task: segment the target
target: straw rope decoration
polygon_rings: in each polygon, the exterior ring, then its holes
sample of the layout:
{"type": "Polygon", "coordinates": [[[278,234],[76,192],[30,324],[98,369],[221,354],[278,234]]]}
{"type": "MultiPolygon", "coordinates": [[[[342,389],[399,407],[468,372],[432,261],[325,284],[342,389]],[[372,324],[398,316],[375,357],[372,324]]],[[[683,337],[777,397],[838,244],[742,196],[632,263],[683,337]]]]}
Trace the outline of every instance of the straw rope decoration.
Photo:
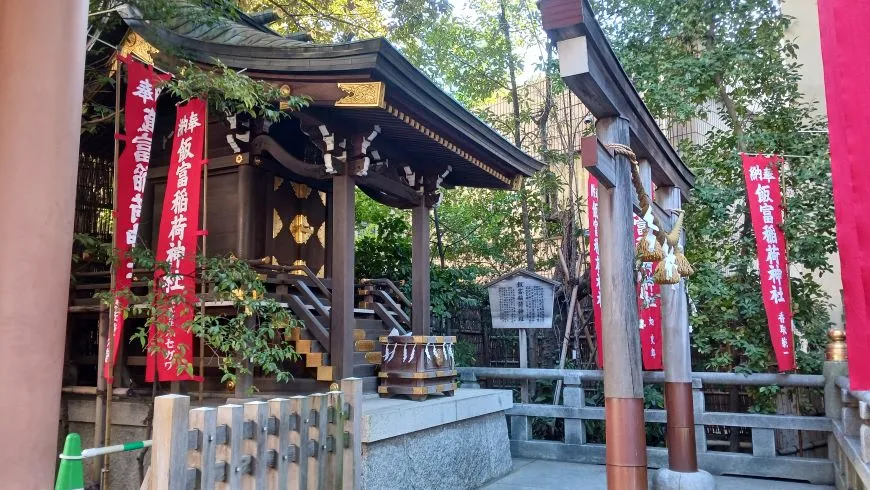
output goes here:
{"type": "MultiPolygon", "coordinates": [[[[652,214],[652,220],[654,227],[648,227],[647,232],[655,236],[655,242],[651,247],[648,239],[641,239],[636,248],[636,255],[638,260],[642,262],[659,262],[653,277],[655,282],[659,284],[677,284],[681,277],[688,277],[694,274],[694,270],[684,255],[683,249],[679,242],[684,222],[684,210],[670,210],[677,215],[677,220],[669,233],[664,233],[662,224],[656,216],[652,214]]],[[[629,146],[618,144],[606,144],[605,146],[616,154],[622,155],[628,158],[631,163],[631,178],[633,186],[637,195],[641,214],[645,216],[651,210],[651,199],[644,186],[640,176],[639,165],[636,156],[629,146]]]]}

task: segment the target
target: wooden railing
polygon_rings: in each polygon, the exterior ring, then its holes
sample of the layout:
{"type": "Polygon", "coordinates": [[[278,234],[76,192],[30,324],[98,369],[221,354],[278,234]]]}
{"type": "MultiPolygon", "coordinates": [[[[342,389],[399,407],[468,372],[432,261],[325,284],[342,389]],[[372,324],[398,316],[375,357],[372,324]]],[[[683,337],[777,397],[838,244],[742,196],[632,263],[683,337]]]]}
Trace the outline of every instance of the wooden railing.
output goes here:
{"type": "MultiPolygon", "coordinates": [[[[832,420],[823,416],[775,415],[705,411],[703,385],[750,386],[778,385],[788,387],[823,388],[826,380],[822,375],[799,375],[708,373],[693,373],[693,394],[696,444],[700,466],[711,473],[788,479],[821,484],[831,484],[835,481],[833,463],[826,458],[779,456],[776,451],[775,430],[787,430],[832,432],[832,420]],[[752,454],[708,450],[704,426],[722,426],[750,429],[752,438],[752,454]]],[[[479,379],[518,380],[563,380],[563,401],[562,405],[542,404],[516,404],[507,413],[510,428],[511,450],[514,457],[545,459],[601,464],[605,463],[605,445],[587,443],[585,421],[605,419],[604,407],[587,406],[583,382],[603,380],[603,371],[506,368],[459,368],[462,389],[479,387],[479,379]],[[564,420],[564,437],[562,441],[532,440],[530,417],[549,417],[564,420]]],[[[656,468],[667,465],[667,449],[660,447],[648,447],[648,461],[650,466],[656,468]]],[[[666,422],[665,410],[647,409],[644,414],[647,423],[662,424],[666,422]]],[[[664,377],[662,372],[644,372],[644,382],[653,384],[664,383],[664,377]]]]}
{"type": "Polygon", "coordinates": [[[839,416],[834,415],[833,426],[833,437],[836,441],[831,456],[834,464],[837,489],[844,488],[852,490],[865,490],[870,489],[870,391],[854,391],[850,389],[849,378],[841,376],[836,379],[836,385],[840,397],[837,404],[841,408],[839,416]]]}
{"type": "Polygon", "coordinates": [[[381,279],[364,279],[361,284],[372,284],[386,289],[391,292],[393,296],[401,302],[404,307],[410,308],[412,307],[412,303],[392,281],[388,279],[383,278],[381,279]]]}
{"type": "Polygon", "coordinates": [[[367,290],[367,296],[372,303],[371,307],[379,319],[384,323],[388,330],[395,328],[402,334],[411,329],[411,320],[409,314],[412,306],[411,302],[390,279],[364,279],[359,286],[367,290]]]}
{"type": "Polygon", "coordinates": [[[247,260],[246,262],[250,267],[259,272],[271,273],[275,274],[280,273],[286,273],[303,276],[315,286],[315,287],[328,302],[331,302],[332,295],[331,291],[324,281],[315,274],[311,269],[304,265],[298,265],[286,266],[266,264],[261,261],[253,260],[247,260]]]}
{"type": "Polygon", "coordinates": [[[215,408],[206,407],[190,409],[189,396],[167,395],[155,398],[151,465],[141,488],[150,490],[225,489],[261,489],[290,490],[303,489],[354,490],[359,488],[361,463],[361,428],[362,379],[349,378],[341,381],[341,391],[252,402],[241,405],[225,405],[215,408]]]}

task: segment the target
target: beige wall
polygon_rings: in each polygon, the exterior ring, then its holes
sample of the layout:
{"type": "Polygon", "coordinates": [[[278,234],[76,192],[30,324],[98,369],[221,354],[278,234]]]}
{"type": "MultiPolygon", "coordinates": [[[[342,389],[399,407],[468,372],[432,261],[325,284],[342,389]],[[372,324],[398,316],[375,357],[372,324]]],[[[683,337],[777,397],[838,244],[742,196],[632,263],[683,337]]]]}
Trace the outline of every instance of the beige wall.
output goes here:
{"type": "Polygon", "coordinates": [[[822,115],[826,114],[826,106],[818,21],[817,0],[782,0],[781,5],[782,11],[785,15],[794,17],[786,35],[795,41],[799,47],[797,54],[797,60],[801,65],[801,80],[798,86],[808,102],[814,103],[822,115]]]}
{"type": "MultiPolygon", "coordinates": [[[[786,35],[798,44],[797,61],[801,65],[799,87],[806,101],[814,105],[821,116],[826,114],[826,107],[823,64],[821,53],[818,19],[817,0],[782,0],[781,5],[783,13],[793,18],[786,35]]],[[[821,277],[820,282],[823,289],[831,298],[830,319],[836,326],[842,327],[844,315],[842,299],[842,289],[839,254],[835,253],[828,258],[834,271],[821,277]]]]}

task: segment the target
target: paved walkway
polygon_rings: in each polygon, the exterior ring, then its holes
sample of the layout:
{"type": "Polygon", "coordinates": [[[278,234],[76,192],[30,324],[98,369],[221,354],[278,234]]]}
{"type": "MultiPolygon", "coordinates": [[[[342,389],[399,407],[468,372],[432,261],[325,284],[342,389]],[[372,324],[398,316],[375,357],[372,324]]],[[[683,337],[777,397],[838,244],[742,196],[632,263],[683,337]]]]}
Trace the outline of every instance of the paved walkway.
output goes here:
{"type": "MultiPolygon", "coordinates": [[[[514,468],[511,473],[481,488],[481,490],[539,490],[581,488],[585,490],[606,490],[605,466],[585,464],[514,458],[514,468]]],[[[834,486],[822,486],[762,479],[730,477],[717,477],[717,490],[748,490],[753,489],[776,490],[834,490],[834,486]]],[[[655,472],[650,471],[651,478],[655,472]]]]}

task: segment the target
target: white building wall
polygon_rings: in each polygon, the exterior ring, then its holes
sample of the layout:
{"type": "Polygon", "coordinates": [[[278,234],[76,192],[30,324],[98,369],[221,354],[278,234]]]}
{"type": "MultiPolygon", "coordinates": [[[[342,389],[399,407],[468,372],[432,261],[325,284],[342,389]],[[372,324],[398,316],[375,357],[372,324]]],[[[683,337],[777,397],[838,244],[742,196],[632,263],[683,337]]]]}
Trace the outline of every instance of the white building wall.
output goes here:
{"type": "MultiPolygon", "coordinates": [[[[799,89],[804,96],[805,101],[813,105],[820,115],[826,116],[826,107],[823,64],[821,52],[817,0],[782,0],[780,4],[783,14],[793,18],[786,35],[798,44],[797,60],[800,65],[800,74],[799,89]]],[[[829,257],[833,272],[822,275],[820,282],[823,289],[831,298],[830,319],[834,325],[841,328],[844,324],[844,311],[842,297],[841,268],[839,254],[835,253],[829,257]]]]}

